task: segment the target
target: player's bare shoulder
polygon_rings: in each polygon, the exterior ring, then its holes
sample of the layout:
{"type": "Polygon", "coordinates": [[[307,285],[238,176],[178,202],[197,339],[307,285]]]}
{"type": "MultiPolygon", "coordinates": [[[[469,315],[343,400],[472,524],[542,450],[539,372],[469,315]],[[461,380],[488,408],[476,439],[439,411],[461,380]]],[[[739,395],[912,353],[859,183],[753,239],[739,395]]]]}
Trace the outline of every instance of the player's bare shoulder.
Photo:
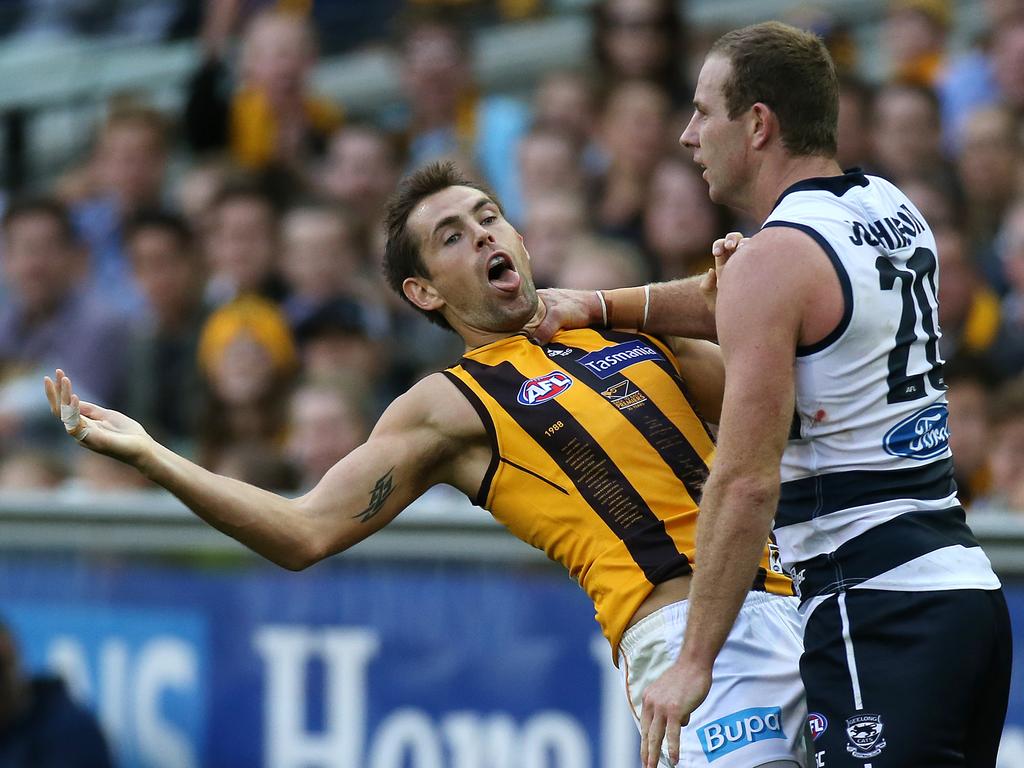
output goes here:
{"type": "Polygon", "coordinates": [[[421,471],[429,477],[430,483],[447,483],[461,490],[472,498],[476,495],[492,457],[492,448],[484,425],[476,411],[463,394],[442,373],[435,373],[424,378],[392,403],[374,429],[374,436],[390,433],[415,444],[420,458],[421,471]]]}
{"type": "Polygon", "coordinates": [[[830,334],[841,322],[845,308],[845,299],[836,264],[817,239],[803,230],[787,226],[771,226],[763,229],[748,241],[748,245],[738,250],[728,266],[739,257],[740,270],[747,269],[748,275],[764,281],[764,290],[775,292],[800,308],[800,329],[798,343],[802,346],[812,345],[830,334]]]}
{"type": "Polygon", "coordinates": [[[392,407],[400,407],[407,417],[437,433],[439,438],[461,444],[486,440],[486,432],[480,417],[467,399],[447,377],[440,373],[433,373],[422,379],[396,401],[392,407]]]}
{"type": "Polygon", "coordinates": [[[827,275],[831,270],[827,256],[813,238],[799,229],[782,226],[770,226],[762,229],[745,241],[730,258],[724,267],[724,274],[734,273],[741,270],[755,273],[760,279],[769,274],[775,274],[792,284],[801,284],[827,275]]]}

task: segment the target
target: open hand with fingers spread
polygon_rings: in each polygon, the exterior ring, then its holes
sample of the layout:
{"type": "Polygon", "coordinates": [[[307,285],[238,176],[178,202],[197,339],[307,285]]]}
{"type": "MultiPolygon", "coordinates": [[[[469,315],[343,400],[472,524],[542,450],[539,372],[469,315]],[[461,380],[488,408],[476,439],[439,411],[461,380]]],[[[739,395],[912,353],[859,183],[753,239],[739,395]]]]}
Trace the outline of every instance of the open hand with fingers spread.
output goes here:
{"type": "Polygon", "coordinates": [[[44,389],[53,414],[61,420],[68,434],[94,451],[134,464],[140,458],[151,439],[140,424],[121,413],[79,400],[73,389],[71,380],[61,369],[57,369],[53,380],[44,376],[44,389]]]}

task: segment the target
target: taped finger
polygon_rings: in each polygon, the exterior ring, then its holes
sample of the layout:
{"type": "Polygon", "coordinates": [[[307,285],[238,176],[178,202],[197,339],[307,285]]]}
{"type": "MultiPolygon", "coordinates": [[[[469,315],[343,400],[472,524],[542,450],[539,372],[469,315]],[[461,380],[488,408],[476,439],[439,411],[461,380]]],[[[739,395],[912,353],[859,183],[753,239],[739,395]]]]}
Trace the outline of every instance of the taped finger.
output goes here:
{"type": "Polygon", "coordinates": [[[88,434],[89,430],[83,421],[81,417],[79,404],[77,398],[70,403],[62,403],[60,407],[61,420],[64,425],[66,432],[77,440],[82,442],[88,434]]]}

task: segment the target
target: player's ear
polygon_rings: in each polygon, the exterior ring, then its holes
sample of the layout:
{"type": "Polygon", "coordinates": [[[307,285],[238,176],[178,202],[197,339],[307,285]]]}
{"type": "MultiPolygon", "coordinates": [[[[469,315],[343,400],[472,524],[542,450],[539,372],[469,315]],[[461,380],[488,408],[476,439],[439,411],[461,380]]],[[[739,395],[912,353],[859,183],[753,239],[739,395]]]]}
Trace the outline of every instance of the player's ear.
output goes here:
{"type": "Polygon", "coordinates": [[[526,248],[524,239],[522,234],[517,232],[517,235],[523,247],[523,250],[526,256],[528,261],[532,260],[531,259],[530,255],[527,248],[526,248]]]}
{"type": "Polygon", "coordinates": [[[778,122],[776,115],[767,105],[757,101],[750,109],[751,120],[750,125],[752,145],[756,149],[761,149],[765,147],[773,134],[777,132],[778,122]]]}
{"type": "Polygon", "coordinates": [[[445,305],[445,301],[434,286],[427,279],[417,276],[405,278],[402,285],[404,296],[415,306],[426,311],[438,310],[445,305]]]}

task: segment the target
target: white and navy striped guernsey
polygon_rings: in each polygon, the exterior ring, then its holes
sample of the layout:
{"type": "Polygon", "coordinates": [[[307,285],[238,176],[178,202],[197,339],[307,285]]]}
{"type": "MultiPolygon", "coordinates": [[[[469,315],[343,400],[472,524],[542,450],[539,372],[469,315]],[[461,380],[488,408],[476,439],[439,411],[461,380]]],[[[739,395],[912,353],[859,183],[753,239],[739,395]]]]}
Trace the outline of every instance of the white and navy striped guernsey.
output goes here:
{"type": "Polygon", "coordinates": [[[845,309],[841,323],[829,336],[811,347],[798,347],[795,364],[796,412],[782,463],[782,485],[774,532],[787,570],[792,574],[807,612],[830,594],[853,588],[918,591],[970,588],[995,589],[1000,584],[966,522],[957,495],[948,440],[946,398],[938,347],[937,293],[939,276],[934,236],[916,207],[891,183],[854,169],[841,176],[804,180],[785,190],[763,227],[792,227],[812,237],[828,255],[841,281],[845,309]]]}

